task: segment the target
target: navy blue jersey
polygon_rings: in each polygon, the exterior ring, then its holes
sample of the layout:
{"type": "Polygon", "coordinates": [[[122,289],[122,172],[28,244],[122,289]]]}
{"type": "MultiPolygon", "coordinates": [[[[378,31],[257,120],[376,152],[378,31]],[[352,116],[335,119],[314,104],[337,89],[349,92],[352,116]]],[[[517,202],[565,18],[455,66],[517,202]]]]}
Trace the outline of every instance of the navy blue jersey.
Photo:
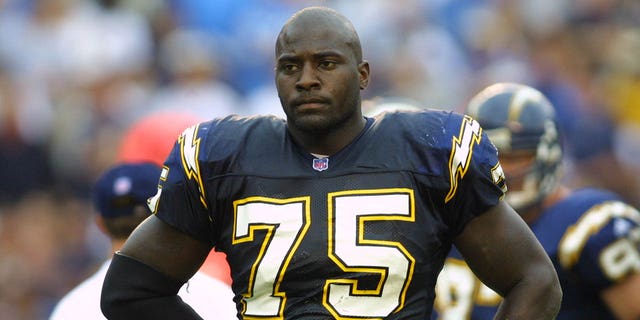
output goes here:
{"type": "MultiPolygon", "coordinates": [[[[609,192],[589,188],[575,191],[568,197],[550,207],[530,226],[554,264],[563,290],[563,301],[557,320],[587,319],[601,320],[615,319],[599,296],[601,291],[616,283],[632,273],[640,272],[640,254],[637,249],[640,238],[640,212],[624,203],[615,195],[609,192]]],[[[492,319],[502,298],[479,281],[473,274],[454,247],[442,271],[437,283],[435,308],[441,315],[434,315],[433,319],[492,319]]]]}
{"type": "Polygon", "coordinates": [[[288,134],[285,121],[272,117],[229,117],[199,124],[186,130],[180,137],[165,164],[158,193],[150,202],[151,209],[159,218],[178,229],[226,253],[231,270],[236,303],[242,319],[427,319],[431,313],[437,276],[451,247],[452,238],[460,232],[468,221],[496,204],[504,194],[504,183],[495,148],[483,134],[479,124],[468,117],[448,112],[425,111],[421,112],[394,112],[367,119],[366,128],[353,142],[335,155],[319,159],[301,149],[288,134]]]}

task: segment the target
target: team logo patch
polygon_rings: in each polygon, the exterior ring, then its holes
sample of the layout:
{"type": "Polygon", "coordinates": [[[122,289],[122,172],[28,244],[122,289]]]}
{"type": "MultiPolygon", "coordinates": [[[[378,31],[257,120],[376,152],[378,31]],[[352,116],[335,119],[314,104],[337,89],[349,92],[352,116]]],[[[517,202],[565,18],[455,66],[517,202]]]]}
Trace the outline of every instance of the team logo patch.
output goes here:
{"type": "Polygon", "coordinates": [[[317,171],[323,171],[329,168],[328,167],[329,158],[322,158],[320,159],[313,159],[313,169],[317,171]]]}

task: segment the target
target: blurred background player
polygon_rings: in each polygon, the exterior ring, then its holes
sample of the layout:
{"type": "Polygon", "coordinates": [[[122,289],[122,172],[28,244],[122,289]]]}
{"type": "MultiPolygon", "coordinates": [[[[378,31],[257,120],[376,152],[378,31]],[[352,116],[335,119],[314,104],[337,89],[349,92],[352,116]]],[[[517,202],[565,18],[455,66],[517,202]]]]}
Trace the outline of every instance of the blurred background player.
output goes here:
{"type": "MultiPolygon", "coordinates": [[[[139,163],[121,163],[107,170],[95,183],[93,191],[93,200],[96,211],[95,221],[99,228],[110,238],[113,252],[120,249],[128,236],[138,225],[142,221],[150,215],[150,211],[147,206],[147,199],[155,194],[157,190],[157,185],[161,170],[156,164],[145,162],[139,163]]],[[[181,288],[179,294],[182,299],[187,302],[202,316],[206,319],[234,319],[236,313],[233,301],[233,293],[227,284],[199,271],[181,288]]],[[[104,319],[99,304],[103,281],[110,262],[108,258],[95,273],[63,297],[59,302],[51,315],[50,320],[77,319],[104,319]]]]}
{"type": "MultiPolygon", "coordinates": [[[[640,212],[622,201],[618,195],[605,190],[592,188],[571,189],[561,183],[562,148],[553,106],[539,91],[531,87],[513,83],[498,83],[484,89],[470,100],[466,113],[477,120],[497,148],[509,189],[506,198],[533,230],[554,263],[563,289],[563,303],[557,319],[640,319],[640,254],[638,248],[640,241],[640,212]]],[[[492,319],[502,298],[476,278],[454,248],[446,262],[437,283],[435,309],[439,312],[438,319],[492,319]]]]}

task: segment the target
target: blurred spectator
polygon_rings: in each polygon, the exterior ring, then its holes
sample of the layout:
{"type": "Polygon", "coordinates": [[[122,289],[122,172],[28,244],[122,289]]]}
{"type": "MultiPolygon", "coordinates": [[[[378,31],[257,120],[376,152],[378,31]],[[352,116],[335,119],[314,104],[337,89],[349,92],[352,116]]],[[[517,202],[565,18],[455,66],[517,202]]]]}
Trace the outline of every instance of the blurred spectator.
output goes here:
{"type": "MultiPolygon", "coordinates": [[[[640,61],[638,54],[640,51],[640,28],[636,27],[621,27],[619,33],[613,39],[605,58],[607,65],[603,75],[599,80],[604,90],[605,102],[611,107],[610,112],[617,124],[614,128],[614,153],[618,157],[625,167],[630,167],[633,171],[627,174],[631,177],[636,177],[640,171],[640,164],[638,160],[640,156],[640,61]]],[[[640,187],[628,188],[627,193],[632,193],[637,204],[640,204],[640,187]]],[[[640,4],[639,9],[638,15],[640,16],[640,4]]]]}
{"type": "Polygon", "coordinates": [[[82,279],[94,267],[96,262],[88,251],[85,239],[85,227],[89,220],[87,213],[90,208],[86,203],[59,194],[41,193],[30,193],[21,200],[3,207],[0,217],[0,308],[0,318],[4,320],[45,319],[59,298],[68,290],[82,279]]]}
{"type": "Polygon", "coordinates": [[[0,15],[0,58],[6,62],[8,72],[16,80],[18,93],[21,97],[17,106],[31,139],[38,139],[47,145],[54,177],[63,186],[82,193],[92,172],[106,166],[100,148],[96,148],[93,139],[103,137],[102,128],[115,128],[116,133],[127,117],[122,114],[135,106],[137,97],[141,95],[134,85],[136,75],[147,68],[151,46],[147,22],[133,12],[124,11],[114,6],[102,7],[91,1],[69,0],[45,0],[29,2],[24,7],[12,7],[13,12],[0,15]]]}
{"type": "Polygon", "coordinates": [[[237,92],[220,77],[219,57],[215,49],[216,44],[213,38],[202,32],[191,30],[176,30],[163,39],[159,48],[159,56],[160,66],[167,74],[167,83],[158,88],[151,99],[145,112],[155,111],[180,110],[189,112],[206,119],[237,113],[243,113],[240,108],[240,97],[237,92]]]}
{"type": "Polygon", "coordinates": [[[0,61],[0,164],[0,199],[0,203],[7,203],[21,198],[33,190],[42,190],[52,183],[52,174],[49,166],[46,140],[36,134],[29,117],[32,110],[22,107],[22,97],[18,89],[18,85],[10,75],[4,72],[4,66],[0,61]]]}
{"type": "MultiPolygon", "coordinates": [[[[107,258],[96,272],[68,293],[63,298],[56,306],[50,318],[51,320],[84,319],[104,319],[100,307],[100,297],[103,283],[113,253],[120,249],[131,232],[145,219],[151,214],[147,206],[147,199],[156,194],[158,181],[162,168],[154,163],[146,162],[137,163],[120,163],[110,168],[99,177],[92,189],[95,217],[95,224],[111,239],[111,249],[107,258]]],[[[232,319],[236,313],[232,291],[228,285],[197,271],[193,276],[180,290],[179,295],[186,303],[190,304],[199,315],[207,319],[219,318],[224,319],[232,319]]]]}

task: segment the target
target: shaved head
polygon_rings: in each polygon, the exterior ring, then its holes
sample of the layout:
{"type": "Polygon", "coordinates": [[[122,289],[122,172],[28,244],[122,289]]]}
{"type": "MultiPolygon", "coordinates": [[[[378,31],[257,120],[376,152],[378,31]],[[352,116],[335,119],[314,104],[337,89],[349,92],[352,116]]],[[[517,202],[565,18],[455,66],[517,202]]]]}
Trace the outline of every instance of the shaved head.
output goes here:
{"type": "Polygon", "coordinates": [[[284,44],[304,34],[307,37],[321,36],[327,33],[333,33],[339,39],[352,49],[355,59],[358,63],[362,62],[362,50],[359,38],[355,29],[351,23],[346,17],[334,10],[326,7],[308,7],[297,12],[287,21],[281,30],[277,39],[276,46],[276,57],[280,54],[284,44]]]}
{"type": "Polygon", "coordinates": [[[368,62],[363,59],[360,41],[354,28],[348,19],[334,10],[324,7],[309,7],[295,13],[285,24],[280,32],[275,45],[275,80],[279,98],[286,116],[289,132],[310,150],[323,154],[333,154],[346,145],[349,137],[353,138],[364,128],[365,120],[361,112],[361,93],[368,85],[370,71],[368,62]]]}

